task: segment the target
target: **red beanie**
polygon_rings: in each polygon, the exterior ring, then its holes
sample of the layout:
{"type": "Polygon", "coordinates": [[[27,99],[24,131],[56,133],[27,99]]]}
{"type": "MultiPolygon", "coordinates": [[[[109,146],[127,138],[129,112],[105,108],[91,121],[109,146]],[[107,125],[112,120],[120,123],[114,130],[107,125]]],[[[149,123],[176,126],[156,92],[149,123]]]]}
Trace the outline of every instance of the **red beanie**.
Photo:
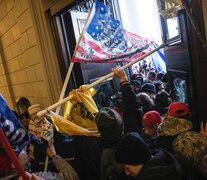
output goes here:
{"type": "Polygon", "coordinates": [[[10,169],[11,169],[11,162],[9,158],[6,154],[0,154],[0,173],[3,173],[10,169]]]}
{"type": "Polygon", "coordinates": [[[146,125],[152,125],[156,124],[161,123],[162,119],[162,118],[158,112],[154,111],[150,111],[146,113],[145,113],[143,117],[143,120],[146,125]]]}
{"type": "Polygon", "coordinates": [[[173,102],[175,103],[171,103],[169,107],[169,115],[175,117],[179,117],[187,115],[191,112],[190,111],[187,105],[181,102],[173,102]]]}

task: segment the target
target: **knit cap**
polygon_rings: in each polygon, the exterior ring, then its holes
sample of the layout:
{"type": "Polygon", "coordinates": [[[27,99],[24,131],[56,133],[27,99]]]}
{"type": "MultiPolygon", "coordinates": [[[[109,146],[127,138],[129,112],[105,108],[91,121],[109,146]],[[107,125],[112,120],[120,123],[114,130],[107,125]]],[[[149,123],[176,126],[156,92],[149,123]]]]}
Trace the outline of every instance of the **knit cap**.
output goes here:
{"type": "Polygon", "coordinates": [[[142,84],[143,83],[139,80],[132,80],[131,83],[131,85],[133,85],[140,88],[142,84]]]}
{"type": "Polygon", "coordinates": [[[31,106],[28,108],[28,111],[31,119],[34,120],[38,118],[37,115],[38,112],[42,110],[42,106],[39,104],[35,104],[31,106]]]}
{"type": "Polygon", "coordinates": [[[156,94],[156,89],[154,84],[150,83],[146,83],[142,86],[141,91],[142,92],[147,92],[156,94]]]}
{"type": "Polygon", "coordinates": [[[98,130],[103,138],[107,140],[115,139],[120,137],[122,135],[123,131],[123,120],[121,116],[120,116],[118,112],[110,108],[106,107],[105,107],[101,109],[96,116],[95,120],[97,125],[98,130]]]}
{"type": "Polygon", "coordinates": [[[146,144],[138,133],[134,132],[130,132],[132,133],[127,133],[127,134],[123,136],[120,142],[117,147],[117,149],[115,155],[115,159],[118,163],[132,165],[138,165],[146,163],[151,157],[151,153],[149,149],[146,144]]]}

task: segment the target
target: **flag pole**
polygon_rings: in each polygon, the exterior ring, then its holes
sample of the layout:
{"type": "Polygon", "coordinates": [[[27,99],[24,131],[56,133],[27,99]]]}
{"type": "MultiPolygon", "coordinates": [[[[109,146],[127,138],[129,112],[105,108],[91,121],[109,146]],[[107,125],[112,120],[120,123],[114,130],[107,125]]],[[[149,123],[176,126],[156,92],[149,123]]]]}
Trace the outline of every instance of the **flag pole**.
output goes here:
{"type": "MultiPolygon", "coordinates": [[[[49,111],[50,111],[54,109],[62,104],[63,104],[70,100],[72,98],[69,96],[65,98],[60,101],[59,101],[56,103],[43,110],[38,112],[37,115],[39,117],[43,116],[45,114],[49,111]]],[[[163,48],[168,44],[163,44],[161,45],[150,52],[145,54],[146,55],[141,56],[137,59],[133,61],[130,62],[122,67],[124,69],[125,69],[129,67],[135,63],[136,63],[141,60],[145,58],[162,48],[163,48]]],[[[110,78],[114,76],[113,72],[112,72],[108,74],[107,75],[102,77],[88,86],[85,90],[84,88],[84,92],[93,87],[108,79],[109,78],[110,78]]]]}
{"type": "Polygon", "coordinates": [[[7,154],[17,170],[20,176],[23,176],[21,177],[25,180],[29,180],[29,178],[24,171],[22,166],[20,164],[18,160],[16,155],[15,154],[8,141],[8,140],[1,127],[0,128],[0,141],[3,146],[4,147],[7,154]]]}
{"type": "MultiPolygon", "coordinates": [[[[141,60],[147,57],[160,49],[165,47],[166,45],[167,44],[163,44],[153,50],[151,52],[147,53],[144,55],[135,60],[130,62],[127,64],[123,66],[122,65],[122,69],[124,69],[124,70],[129,67],[141,60]]],[[[85,87],[87,88],[83,90],[86,91],[91,88],[95,86],[108,79],[109,78],[113,77],[114,75],[112,71],[111,73],[107,75],[102,77],[96,81],[92,83],[87,87],[85,87]]]]}
{"type": "MultiPolygon", "coordinates": [[[[60,102],[64,97],[65,93],[68,83],[70,77],[74,64],[75,63],[71,62],[66,76],[63,87],[61,91],[60,97],[59,100],[60,102]]],[[[86,19],[86,21],[83,28],[81,33],[78,39],[78,42],[77,43],[72,57],[76,54],[78,47],[83,36],[84,30],[85,32],[86,24],[88,23],[93,7],[92,7],[86,19]]],[[[60,110],[60,106],[61,108],[60,104],[56,109],[56,113],[59,114],[60,110]]]]}
{"type": "Polygon", "coordinates": [[[46,158],[44,166],[44,172],[47,172],[48,167],[49,157],[50,156],[46,155],[46,158]]]}
{"type": "MultiPolygon", "coordinates": [[[[74,64],[75,63],[71,62],[66,76],[63,87],[61,91],[61,92],[59,100],[60,102],[64,97],[65,93],[68,83],[70,77],[74,64]]],[[[56,109],[56,113],[59,114],[61,106],[58,106],[56,109]]]]}

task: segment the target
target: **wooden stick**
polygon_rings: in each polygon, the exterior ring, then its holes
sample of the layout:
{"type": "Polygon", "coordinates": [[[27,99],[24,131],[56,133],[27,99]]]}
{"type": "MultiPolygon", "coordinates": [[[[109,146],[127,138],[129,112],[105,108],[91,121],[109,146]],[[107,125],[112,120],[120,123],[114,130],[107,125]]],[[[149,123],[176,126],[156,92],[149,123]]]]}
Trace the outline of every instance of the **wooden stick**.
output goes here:
{"type": "MultiPolygon", "coordinates": [[[[60,102],[64,97],[65,93],[69,80],[73,67],[74,63],[72,62],[71,62],[66,76],[62,90],[61,89],[61,94],[59,100],[60,102]]],[[[78,39],[78,42],[77,43],[72,57],[75,56],[76,53],[81,40],[83,36],[83,34],[85,31],[86,26],[89,20],[93,7],[92,7],[88,15],[85,24],[84,22],[84,26],[80,35],[78,39]]],[[[59,114],[61,106],[58,106],[56,110],[56,113],[59,114]]]]}
{"type": "Polygon", "coordinates": [[[59,101],[54,104],[43,110],[38,112],[37,115],[39,117],[43,116],[49,111],[50,111],[63,104],[71,99],[71,97],[67,96],[69,97],[64,98],[63,100],[59,101]]]}
{"type": "MultiPolygon", "coordinates": [[[[155,49],[148,53],[147,53],[144,55],[135,60],[130,62],[122,67],[122,69],[125,69],[131,66],[141,60],[152,54],[162,48],[166,46],[166,44],[163,44],[161,45],[155,49]]],[[[109,78],[113,77],[114,75],[112,71],[111,73],[103,77],[102,77],[88,86],[85,90],[86,91],[91,88],[108,79],[109,78]]]]}
{"type": "MultiPolygon", "coordinates": [[[[39,112],[37,114],[38,117],[40,117],[47,113],[49,111],[50,111],[70,100],[72,98],[69,96],[60,101],[39,112]]],[[[130,62],[122,67],[124,69],[128,68],[129,67],[135,63],[136,63],[141,60],[152,54],[162,48],[166,46],[166,44],[163,44],[161,45],[155,49],[148,53],[147,53],[144,55],[135,60],[130,62]]],[[[84,91],[84,92],[93,87],[108,79],[109,78],[113,77],[114,75],[112,71],[109,75],[108,73],[107,75],[102,77],[88,86],[84,91]]]]}
{"type": "Polygon", "coordinates": [[[20,176],[23,176],[21,177],[25,180],[29,180],[29,178],[25,173],[23,168],[20,164],[17,158],[17,157],[14,152],[9,142],[8,141],[8,140],[1,127],[0,128],[0,141],[4,148],[7,154],[14,165],[20,176]]]}
{"type": "MultiPolygon", "coordinates": [[[[65,93],[68,83],[70,77],[74,64],[75,63],[71,62],[66,76],[63,87],[61,91],[60,97],[59,100],[60,102],[64,97],[65,93]]],[[[58,106],[56,110],[56,113],[59,114],[61,106],[58,106]]]]}
{"type": "Polygon", "coordinates": [[[49,158],[47,154],[44,166],[44,171],[47,172],[48,166],[48,164],[49,158]]]}

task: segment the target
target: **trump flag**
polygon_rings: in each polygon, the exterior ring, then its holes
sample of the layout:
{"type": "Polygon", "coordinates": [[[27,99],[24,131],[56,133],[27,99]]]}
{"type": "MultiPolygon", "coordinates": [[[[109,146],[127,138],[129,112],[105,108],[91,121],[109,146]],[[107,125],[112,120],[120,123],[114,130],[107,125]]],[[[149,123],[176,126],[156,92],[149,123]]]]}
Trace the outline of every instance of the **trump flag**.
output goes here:
{"type": "Polygon", "coordinates": [[[120,62],[126,61],[124,62],[130,61],[144,54],[144,50],[148,48],[149,43],[149,39],[140,37],[121,28],[120,22],[112,17],[110,11],[107,6],[97,0],[93,7],[88,20],[85,26],[84,31],[81,36],[72,60],[74,62],[105,62],[103,63],[112,62],[120,62]]]}
{"type": "Polygon", "coordinates": [[[18,155],[21,151],[28,143],[30,139],[30,138],[27,132],[19,121],[10,109],[1,95],[0,96],[0,127],[3,131],[7,138],[12,148],[16,155],[18,155]]]}

